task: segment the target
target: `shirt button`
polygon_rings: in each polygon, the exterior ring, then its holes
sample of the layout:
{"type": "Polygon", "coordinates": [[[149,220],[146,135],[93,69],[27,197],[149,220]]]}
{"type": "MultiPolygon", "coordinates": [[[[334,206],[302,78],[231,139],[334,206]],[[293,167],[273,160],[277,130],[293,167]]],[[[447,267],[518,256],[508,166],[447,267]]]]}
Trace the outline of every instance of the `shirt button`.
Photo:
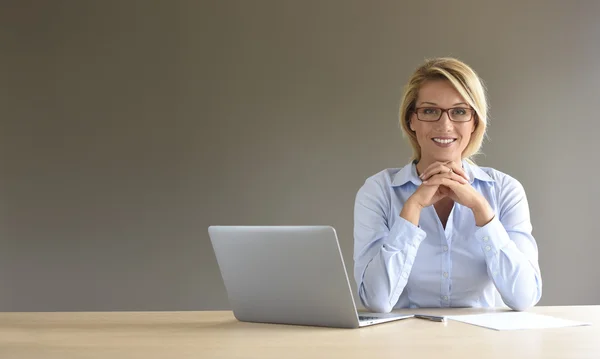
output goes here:
{"type": "Polygon", "coordinates": [[[444,295],[443,297],[442,295],[442,299],[445,301],[449,300],[448,299],[448,296],[444,295]]]}
{"type": "Polygon", "coordinates": [[[448,273],[446,272],[444,272],[443,275],[444,278],[448,278],[448,273]]]}
{"type": "Polygon", "coordinates": [[[485,236],[487,237],[483,237],[483,241],[488,242],[489,241],[489,237],[485,236]]]}
{"type": "Polygon", "coordinates": [[[491,248],[489,245],[485,247],[486,252],[487,251],[490,251],[491,249],[491,248]]]}
{"type": "Polygon", "coordinates": [[[443,251],[446,252],[448,251],[448,246],[446,245],[443,246],[443,251]]]}
{"type": "Polygon", "coordinates": [[[408,273],[407,272],[403,272],[402,275],[405,279],[408,278],[408,273]]]}

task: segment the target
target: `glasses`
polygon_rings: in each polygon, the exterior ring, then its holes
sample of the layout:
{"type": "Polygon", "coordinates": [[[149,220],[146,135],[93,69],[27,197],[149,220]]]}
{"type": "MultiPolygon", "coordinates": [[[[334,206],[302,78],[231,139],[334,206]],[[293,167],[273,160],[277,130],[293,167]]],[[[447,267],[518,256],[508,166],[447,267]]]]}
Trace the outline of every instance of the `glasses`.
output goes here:
{"type": "Polygon", "coordinates": [[[418,120],[426,122],[434,122],[439,120],[445,111],[452,122],[469,122],[472,118],[475,111],[471,108],[458,107],[452,108],[444,109],[436,107],[420,107],[415,109],[418,120]]]}

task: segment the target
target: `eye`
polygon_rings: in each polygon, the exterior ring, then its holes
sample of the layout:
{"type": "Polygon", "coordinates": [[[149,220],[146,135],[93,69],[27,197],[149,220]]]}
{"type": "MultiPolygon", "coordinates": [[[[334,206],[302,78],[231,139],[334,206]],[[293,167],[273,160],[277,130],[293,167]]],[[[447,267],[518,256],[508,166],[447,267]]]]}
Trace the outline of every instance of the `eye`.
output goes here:
{"type": "Polygon", "coordinates": [[[455,115],[462,116],[467,115],[467,109],[463,108],[456,108],[452,109],[452,114],[455,115]]]}
{"type": "Polygon", "coordinates": [[[438,113],[438,109],[434,108],[423,108],[422,110],[423,114],[429,115],[432,114],[436,114],[438,113]]]}

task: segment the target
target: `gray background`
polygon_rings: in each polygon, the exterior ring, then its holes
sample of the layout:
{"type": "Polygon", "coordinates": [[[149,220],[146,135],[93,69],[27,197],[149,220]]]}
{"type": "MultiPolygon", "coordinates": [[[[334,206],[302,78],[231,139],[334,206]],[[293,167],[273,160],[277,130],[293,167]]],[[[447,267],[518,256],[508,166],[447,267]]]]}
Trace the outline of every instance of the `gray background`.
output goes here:
{"type": "Polygon", "coordinates": [[[600,59],[600,3],[592,1],[412,1],[129,1],[0,1],[0,311],[85,310],[188,310],[229,308],[207,233],[209,224],[330,224],[337,228],[348,269],[352,276],[352,218],[354,195],[367,177],[387,167],[398,167],[408,163],[410,152],[396,122],[402,87],[411,73],[427,56],[455,56],[471,64],[487,83],[491,105],[489,138],[477,163],[508,172],[522,182],[528,194],[544,282],[543,305],[600,304],[598,218],[594,205],[599,200],[597,142],[599,126],[600,59]]]}

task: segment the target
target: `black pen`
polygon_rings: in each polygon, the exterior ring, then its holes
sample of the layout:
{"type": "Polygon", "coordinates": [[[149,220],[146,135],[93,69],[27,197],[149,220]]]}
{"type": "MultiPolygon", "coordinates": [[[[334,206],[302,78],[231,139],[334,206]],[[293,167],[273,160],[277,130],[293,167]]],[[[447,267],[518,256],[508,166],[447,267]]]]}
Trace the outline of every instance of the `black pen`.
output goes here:
{"type": "Polygon", "coordinates": [[[415,314],[414,317],[416,318],[428,320],[438,322],[446,322],[446,318],[442,316],[435,316],[427,315],[415,314]]]}

